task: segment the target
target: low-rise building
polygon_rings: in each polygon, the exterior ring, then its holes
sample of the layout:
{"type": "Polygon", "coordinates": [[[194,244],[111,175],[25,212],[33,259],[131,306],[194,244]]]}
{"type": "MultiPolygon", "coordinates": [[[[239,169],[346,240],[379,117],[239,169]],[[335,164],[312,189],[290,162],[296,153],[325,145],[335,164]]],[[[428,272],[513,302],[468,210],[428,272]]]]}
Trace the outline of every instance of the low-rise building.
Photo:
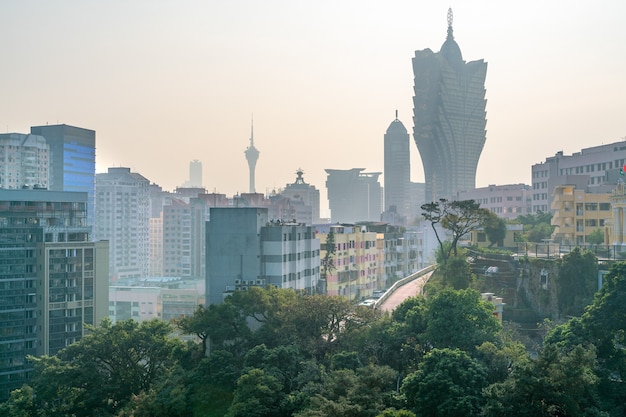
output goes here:
{"type": "Polygon", "coordinates": [[[601,228],[604,232],[605,224],[612,220],[611,199],[611,193],[607,191],[606,187],[589,187],[579,188],[574,185],[556,185],[552,198],[551,209],[553,213],[551,224],[555,227],[552,237],[557,243],[568,245],[585,245],[587,236],[595,230],[601,228]]]}

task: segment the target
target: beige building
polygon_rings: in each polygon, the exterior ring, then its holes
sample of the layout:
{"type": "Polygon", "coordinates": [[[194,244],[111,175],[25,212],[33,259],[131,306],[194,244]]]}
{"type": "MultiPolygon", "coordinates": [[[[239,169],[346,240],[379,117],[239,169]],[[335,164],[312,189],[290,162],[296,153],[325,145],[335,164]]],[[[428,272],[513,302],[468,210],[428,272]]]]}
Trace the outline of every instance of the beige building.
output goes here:
{"type": "Polygon", "coordinates": [[[326,295],[342,295],[354,301],[372,296],[377,284],[378,264],[382,260],[377,244],[377,233],[366,231],[366,226],[326,225],[316,225],[317,237],[320,241],[320,272],[323,268],[322,261],[326,255],[326,241],[332,228],[335,244],[334,265],[334,270],[330,271],[326,278],[326,295]]]}
{"type": "Polygon", "coordinates": [[[552,237],[556,242],[567,245],[584,245],[588,235],[598,228],[604,230],[606,224],[610,223],[612,218],[611,193],[590,193],[588,189],[578,188],[574,185],[558,185],[554,188],[553,197],[550,209],[554,212],[551,223],[555,228],[552,237]]]}

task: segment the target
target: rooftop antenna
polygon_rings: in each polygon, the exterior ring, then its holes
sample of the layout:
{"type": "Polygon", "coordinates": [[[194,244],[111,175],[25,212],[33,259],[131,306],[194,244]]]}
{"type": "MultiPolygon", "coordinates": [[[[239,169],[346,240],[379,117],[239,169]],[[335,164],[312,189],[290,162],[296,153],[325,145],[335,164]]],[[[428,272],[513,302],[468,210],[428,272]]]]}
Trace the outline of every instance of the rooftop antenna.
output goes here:
{"type": "Polygon", "coordinates": [[[452,23],[453,25],[453,13],[451,7],[448,9],[447,16],[447,21],[448,25],[447,34],[447,39],[454,39],[453,34],[452,23]]]}

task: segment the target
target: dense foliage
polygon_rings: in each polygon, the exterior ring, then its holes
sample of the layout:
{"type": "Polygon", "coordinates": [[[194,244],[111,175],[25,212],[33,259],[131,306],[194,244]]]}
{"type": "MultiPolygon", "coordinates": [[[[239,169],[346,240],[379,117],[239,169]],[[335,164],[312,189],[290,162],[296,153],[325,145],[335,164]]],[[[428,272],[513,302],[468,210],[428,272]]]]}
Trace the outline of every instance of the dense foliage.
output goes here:
{"type": "Polygon", "coordinates": [[[626,263],[613,266],[604,286],[584,313],[549,331],[542,349],[532,359],[492,315],[492,308],[475,290],[444,288],[427,297],[410,297],[390,314],[356,305],[343,298],[299,294],[290,290],[254,288],[247,292],[237,292],[222,304],[199,308],[194,316],[169,324],[160,321],[104,323],[81,340],[51,357],[33,358],[36,370],[30,384],[14,392],[9,400],[0,406],[0,415],[10,417],[89,416],[148,417],[204,416],[391,417],[462,416],[624,416],[626,393],[622,380],[626,374],[626,315],[626,263]],[[196,336],[197,342],[184,343],[171,335],[175,330],[196,336]]]}

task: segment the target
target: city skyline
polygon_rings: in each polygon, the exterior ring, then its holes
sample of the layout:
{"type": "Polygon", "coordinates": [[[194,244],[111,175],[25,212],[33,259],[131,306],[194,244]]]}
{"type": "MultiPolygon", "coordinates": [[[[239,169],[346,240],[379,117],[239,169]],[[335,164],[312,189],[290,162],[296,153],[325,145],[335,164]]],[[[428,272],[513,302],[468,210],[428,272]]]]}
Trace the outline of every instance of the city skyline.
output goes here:
{"type": "MultiPolygon", "coordinates": [[[[363,6],[355,2],[303,4],[280,1],[258,4],[254,2],[159,4],[148,2],[93,4],[70,2],[57,4],[6,2],[0,5],[0,19],[7,41],[3,82],[4,99],[0,105],[0,129],[5,132],[28,133],[31,126],[67,124],[97,131],[97,172],[106,172],[108,167],[128,166],[169,191],[185,183],[189,161],[197,159],[203,163],[206,190],[232,195],[248,189],[248,167],[243,152],[249,140],[250,114],[254,113],[257,145],[262,151],[256,169],[256,189],[264,193],[284,186],[301,166],[309,183],[321,190],[322,215],[326,215],[325,169],[365,168],[369,172],[383,171],[383,135],[396,110],[400,121],[412,132],[412,58],[417,50],[428,48],[437,51],[446,38],[446,9],[454,9],[454,33],[467,61],[483,59],[490,64],[487,75],[487,139],[477,170],[476,185],[530,183],[531,165],[561,150],[568,154],[587,147],[618,141],[626,135],[620,102],[626,91],[626,79],[622,75],[626,57],[618,52],[626,36],[626,5],[616,1],[579,4],[531,1],[516,10],[492,0],[458,4],[438,2],[422,5],[401,1],[363,6]]],[[[411,181],[424,182],[424,174],[417,147],[411,142],[411,181]]]]}

